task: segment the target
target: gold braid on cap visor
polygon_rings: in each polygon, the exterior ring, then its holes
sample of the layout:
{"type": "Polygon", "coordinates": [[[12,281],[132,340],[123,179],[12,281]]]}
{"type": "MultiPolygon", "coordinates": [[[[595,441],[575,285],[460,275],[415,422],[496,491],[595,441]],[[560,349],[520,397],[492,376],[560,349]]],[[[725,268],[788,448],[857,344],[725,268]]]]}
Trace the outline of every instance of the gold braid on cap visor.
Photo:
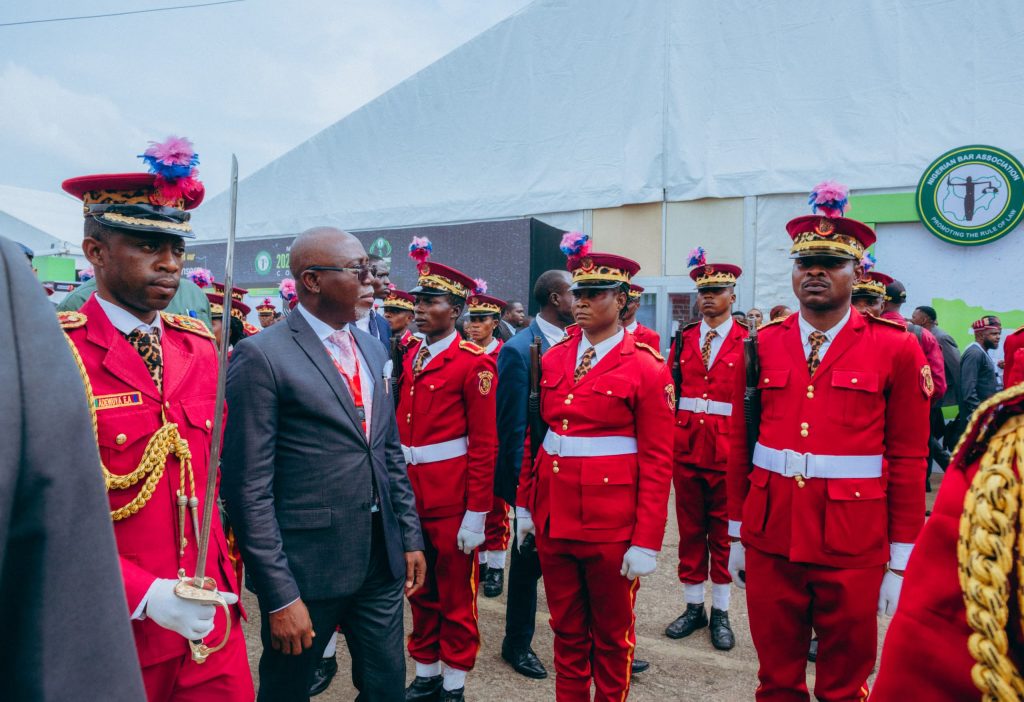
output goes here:
{"type": "Polygon", "coordinates": [[[618,282],[628,284],[630,281],[630,275],[626,270],[604,265],[595,265],[588,258],[584,258],[581,266],[572,271],[572,283],[585,282],[618,282]]]}
{"type": "Polygon", "coordinates": [[[491,314],[500,315],[502,309],[497,305],[485,302],[471,298],[468,303],[469,314],[491,314]]]}
{"type": "Polygon", "coordinates": [[[732,273],[722,272],[715,272],[709,275],[698,276],[696,280],[696,285],[698,288],[711,287],[717,287],[734,286],[736,282],[736,278],[732,273]]]}
{"type": "Polygon", "coordinates": [[[389,297],[384,300],[383,307],[386,308],[396,308],[408,311],[414,311],[414,304],[402,298],[389,297]]]}
{"type": "Polygon", "coordinates": [[[854,285],[852,294],[855,296],[860,295],[869,295],[887,298],[885,294],[885,285],[881,282],[870,279],[856,281],[854,285]]]}
{"type": "Polygon", "coordinates": [[[223,305],[218,303],[211,302],[209,306],[210,306],[210,312],[211,316],[223,316],[223,305]]]}
{"type": "Polygon", "coordinates": [[[794,255],[804,253],[815,253],[825,255],[839,255],[845,257],[851,257],[858,261],[863,256],[864,247],[855,237],[843,234],[831,234],[827,236],[823,236],[816,231],[800,233],[795,239],[790,254],[794,255]]]}
{"type": "Polygon", "coordinates": [[[429,272],[419,275],[418,282],[421,287],[444,290],[459,297],[466,298],[468,294],[467,288],[453,281],[439,275],[431,274],[429,272]]]}

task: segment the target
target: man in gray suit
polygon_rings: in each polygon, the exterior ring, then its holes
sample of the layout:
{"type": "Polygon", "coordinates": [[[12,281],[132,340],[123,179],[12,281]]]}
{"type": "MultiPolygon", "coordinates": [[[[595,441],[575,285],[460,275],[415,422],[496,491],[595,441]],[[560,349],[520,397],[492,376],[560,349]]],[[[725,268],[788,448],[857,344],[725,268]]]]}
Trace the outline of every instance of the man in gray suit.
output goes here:
{"type": "Polygon", "coordinates": [[[0,357],[0,475],[0,619],[4,626],[5,648],[0,660],[3,699],[40,701],[91,699],[121,702],[144,700],[145,694],[130,625],[110,514],[83,385],[51,306],[19,246],[0,236],[0,357]]]}
{"type": "Polygon", "coordinates": [[[960,361],[961,379],[960,423],[964,426],[976,408],[998,390],[998,385],[995,366],[987,351],[998,348],[1002,330],[999,318],[991,315],[985,315],[971,325],[975,335],[975,341],[965,349],[960,361]]]}
{"type": "Polygon", "coordinates": [[[353,659],[352,678],[361,700],[403,700],[405,681],[402,598],[420,587],[425,576],[424,544],[400,445],[392,400],[384,370],[387,355],[380,341],[356,328],[354,321],[370,310],[373,298],[366,252],[354,236],[325,226],[302,233],[291,247],[291,268],[300,302],[286,320],[236,345],[229,367],[227,391],[228,411],[222,467],[222,494],[261,607],[263,652],[260,664],[259,700],[281,702],[307,699],[312,672],[336,626],[341,626],[353,659]]]}

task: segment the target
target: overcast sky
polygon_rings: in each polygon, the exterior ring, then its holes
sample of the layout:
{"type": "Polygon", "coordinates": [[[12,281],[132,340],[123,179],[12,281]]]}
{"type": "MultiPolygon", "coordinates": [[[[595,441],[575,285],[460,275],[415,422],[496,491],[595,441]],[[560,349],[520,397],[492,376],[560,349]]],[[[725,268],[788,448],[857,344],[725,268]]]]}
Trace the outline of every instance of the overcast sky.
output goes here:
{"type": "MultiPolygon", "coordinates": [[[[90,173],[145,170],[138,158],[149,140],[174,134],[192,138],[200,155],[200,176],[211,196],[227,187],[231,152],[238,154],[242,178],[529,3],[525,0],[247,0],[233,4],[127,16],[0,27],[0,184],[58,192],[63,178],[90,173]]],[[[1,0],[0,23],[192,4],[205,0],[1,0]]]]}

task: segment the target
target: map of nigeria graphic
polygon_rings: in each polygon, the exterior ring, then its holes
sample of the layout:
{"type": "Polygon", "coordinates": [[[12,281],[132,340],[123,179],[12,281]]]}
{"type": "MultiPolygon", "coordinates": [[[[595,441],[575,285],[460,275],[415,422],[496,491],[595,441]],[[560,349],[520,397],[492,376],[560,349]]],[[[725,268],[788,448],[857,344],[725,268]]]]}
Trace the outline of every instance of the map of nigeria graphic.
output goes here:
{"type": "Polygon", "coordinates": [[[1005,204],[1008,195],[1003,177],[993,169],[983,167],[983,172],[955,176],[951,174],[945,181],[945,192],[939,205],[942,214],[951,221],[959,223],[969,222],[980,226],[993,219],[999,214],[1005,204]]]}

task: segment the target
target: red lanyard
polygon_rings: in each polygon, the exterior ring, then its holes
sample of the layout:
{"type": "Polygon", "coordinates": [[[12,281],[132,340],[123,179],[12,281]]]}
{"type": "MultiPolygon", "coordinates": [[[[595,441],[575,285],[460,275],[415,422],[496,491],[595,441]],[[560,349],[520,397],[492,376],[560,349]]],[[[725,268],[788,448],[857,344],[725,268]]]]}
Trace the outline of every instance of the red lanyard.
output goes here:
{"type": "Polygon", "coordinates": [[[355,373],[354,377],[350,377],[341,365],[336,359],[333,354],[329,354],[336,368],[345,380],[348,386],[361,421],[362,428],[365,434],[367,428],[365,408],[363,403],[359,359],[353,348],[353,355],[355,362],[355,373]]]}

